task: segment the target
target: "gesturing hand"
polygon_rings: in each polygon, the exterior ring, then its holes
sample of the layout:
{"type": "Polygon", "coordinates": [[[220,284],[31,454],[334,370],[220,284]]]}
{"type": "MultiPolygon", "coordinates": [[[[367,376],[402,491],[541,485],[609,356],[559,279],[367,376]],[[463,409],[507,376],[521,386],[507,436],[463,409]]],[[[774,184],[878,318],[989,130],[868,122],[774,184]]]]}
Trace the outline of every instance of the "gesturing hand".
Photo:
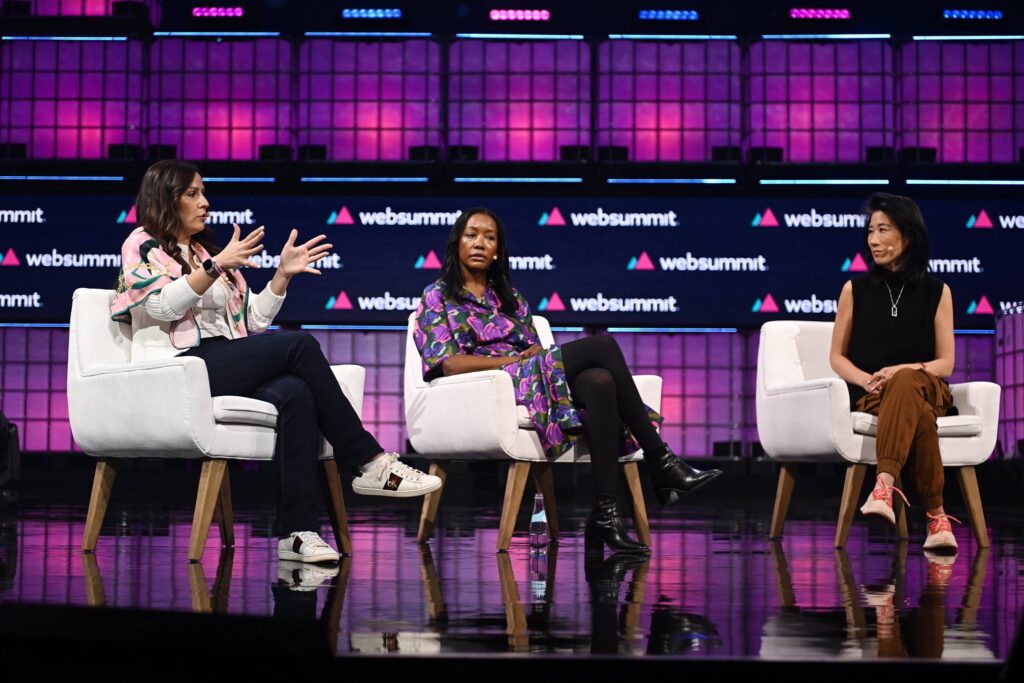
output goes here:
{"type": "Polygon", "coordinates": [[[240,228],[238,224],[234,224],[232,238],[214,259],[223,270],[234,269],[245,266],[260,267],[257,263],[251,262],[250,257],[263,250],[262,239],[264,235],[264,230],[263,226],[258,227],[243,239],[240,239],[240,228]]]}
{"type": "Polygon", "coordinates": [[[312,267],[315,262],[326,255],[333,245],[329,243],[325,244],[320,244],[327,236],[323,234],[319,235],[300,245],[295,245],[298,235],[298,231],[293,229],[281,252],[279,269],[285,276],[290,277],[300,273],[308,273],[320,275],[320,271],[312,267]]]}

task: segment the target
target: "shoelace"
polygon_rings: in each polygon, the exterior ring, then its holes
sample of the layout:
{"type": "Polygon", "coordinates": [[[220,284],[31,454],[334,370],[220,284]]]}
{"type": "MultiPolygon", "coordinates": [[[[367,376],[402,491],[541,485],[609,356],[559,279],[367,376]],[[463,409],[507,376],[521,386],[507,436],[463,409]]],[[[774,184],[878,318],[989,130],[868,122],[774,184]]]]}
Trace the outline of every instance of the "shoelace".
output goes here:
{"type": "MultiPolygon", "coordinates": [[[[892,492],[895,491],[899,494],[908,508],[911,507],[903,491],[894,486],[887,486],[883,484],[880,486],[876,485],[871,494],[872,498],[877,500],[881,500],[888,504],[891,508],[893,504],[892,492]]],[[[875,481],[880,482],[880,477],[875,481]]]]}
{"type": "Polygon", "coordinates": [[[316,532],[307,531],[305,532],[298,532],[297,535],[303,543],[313,549],[330,548],[326,542],[325,543],[316,532]]]}
{"type": "Polygon", "coordinates": [[[928,527],[930,534],[936,534],[945,531],[952,532],[950,520],[957,522],[959,524],[963,524],[960,520],[950,515],[944,513],[939,515],[934,515],[926,512],[926,516],[930,520],[928,527]]]}
{"type": "Polygon", "coordinates": [[[388,460],[386,464],[388,469],[397,473],[404,479],[416,482],[420,481],[423,474],[422,472],[406,464],[399,461],[397,453],[385,453],[388,460]]]}

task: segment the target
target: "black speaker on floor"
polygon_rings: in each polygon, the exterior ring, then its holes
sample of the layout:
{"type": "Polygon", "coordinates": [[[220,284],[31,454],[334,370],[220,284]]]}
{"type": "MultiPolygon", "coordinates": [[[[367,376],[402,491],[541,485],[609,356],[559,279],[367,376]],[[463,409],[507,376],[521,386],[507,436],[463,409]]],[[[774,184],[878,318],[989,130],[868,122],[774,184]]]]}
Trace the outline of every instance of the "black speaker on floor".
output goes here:
{"type": "Polygon", "coordinates": [[[27,17],[31,15],[31,3],[26,0],[5,0],[0,8],[0,15],[11,17],[27,17]]]}
{"type": "Polygon", "coordinates": [[[258,151],[258,157],[260,161],[290,161],[292,158],[292,151],[290,145],[283,145],[276,144],[272,145],[260,145],[258,151]]]}
{"type": "Polygon", "coordinates": [[[176,150],[176,146],[163,144],[151,144],[148,149],[149,154],[148,159],[150,163],[167,159],[173,159],[177,158],[176,150]]]}
{"type": "Polygon", "coordinates": [[[560,160],[564,162],[573,162],[590,161],[592,157],[590,146],[580,145],[565,145],[560,147],[560,160]]]}
{"type": "Polygon", "coordinates": [[[19,434],[17,426],[10,422],[0,411],[0,491],[10,487],[20,479],[20,455],[19,434]]]}
{"type": "Polygon", "coordinates": [[[113,17],[134,18],[148,20],[150,15],[148,6],[142,2],[131,0],[115,0],[111,5],[111,13],[113,17]]]}
{"type": "Polygon", "coordinates": [[[142,145],[117,143],[108,145],[107,158],[111,160],[126,161],[141,161],[144,157],[144,151],[142,145]]]}
{"type": "Polygon", "coordinates": [[[781,163],[783,160],[783,149],[780,147],[753,147],[748,152],[748,161],[752,163],[781,163]]]}
{"type": "Polygon", "coordinates": [[[449,161],[477,161],[479,157],[479,147],[472,145],[450,145],[447,149],[447,157],[449,161]]]}
{"type": "Polygon", "coordinates": [[[894,148],[890,146],[868,146],[866,149],[866,159],[867,163],[891,163],[896,161],[896,153],[894,148]]]}
{"type": "Polygon", "coordinates": [[[24,143],[0,143],[0,159],[27,159],[27,145],[24,143]]]}
{"type": "Polygon", "coordinates": [[[598,161],[609,162],[623,162],[628,161],[629,153],[628,147],[622,146],[599,146],[597,149],[597,155],[598,161]]]}
{"type": "Polygon", "coordinates": [[[326,145],[314,144],[307,144],[303,145],[299,145],[297,149],[297,157],[299,161],[326,161],[327,155],[327,149],[326,145]]]}
{"type": "Polygon", "coordinates": [[[937,149],[929,147],[905,147],[900,150],[899,155],[900,161],[906,163],[935,163],[937,156],[937,149]]]}
{"type": "Polygon", "coordinates": [[[742,158],[741,148],[738,146],[716,146],[712,148],[712,162],[740,162],[742,158]]]}
{"type": "Polygon", "coordinates": [[[440,150],[438,146],[434,145],[417,145],[409,147],[409,161],[435,162],[440,160],[440,150]]]}

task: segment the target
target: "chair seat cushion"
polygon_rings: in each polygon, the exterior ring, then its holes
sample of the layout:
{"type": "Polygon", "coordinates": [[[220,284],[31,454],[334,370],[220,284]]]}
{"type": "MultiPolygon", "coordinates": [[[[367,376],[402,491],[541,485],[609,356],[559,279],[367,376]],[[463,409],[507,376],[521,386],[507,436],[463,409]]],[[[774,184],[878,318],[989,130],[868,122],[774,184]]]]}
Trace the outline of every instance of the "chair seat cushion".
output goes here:
{"type": "MultiPolygon", "coordinates": [[[[970,415],[960,415],[948,417],[941,417],[937,419],[938,437],[969,437],[981,435],[982,430],[982,424],[980,416],[970,415]]],[[[852,417],[854,433],[873,437],[877,435],[877,417],[863,412],[853,412],[852,417]]]]}
{"type": "Polygon", "coordinates": [[[213,409],[215,422],[223,424],[241,424],[261,426],[276,428],[278,415],[276,407],[269,403],[255,399],[237,396],[222,396],[213,398],[213,409]]]}

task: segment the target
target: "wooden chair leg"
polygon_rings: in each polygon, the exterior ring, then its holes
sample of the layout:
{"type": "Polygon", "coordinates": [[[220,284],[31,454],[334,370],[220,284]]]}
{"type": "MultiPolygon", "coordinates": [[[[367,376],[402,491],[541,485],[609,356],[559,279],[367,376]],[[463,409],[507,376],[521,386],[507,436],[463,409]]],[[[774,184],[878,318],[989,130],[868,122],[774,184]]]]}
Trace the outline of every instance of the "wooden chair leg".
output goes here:
{"type": "Polygon", "coordinates": [[[779,475],[770,528],[769,539],[778,539],[782,537],[783,530],[795,484],[795,475],[798,467],[798,463],[783,463],[780,468],[779,475]]]}
{"type": "Polygon", "coordinates": [[[845,547],[849,533],[868,467],[866,464],[852,464],[847,467],[834,545],[837,548],[845,547]]]}
{"type": "Polygon", "coordinates": [[[87,604],[92,607],[107,607],[107,600],[103,581],[95,554],[91,552],[86,552],[81,555],[82,561],[82,565],[86,591],[87,604]]]}
{"type": "Polygon", "coordinates": [[[516,519],[521,503],[527,479],[530,473],[531,463],[522,461],[516,461],[510,464],[499,529],[499,534],[497,544],[497,551],[502,552],[507,551],[513,534],[516,519]]]}
{"type": "Polygon", "coordinates": [[[220,553],[213,586],[211,592],[211,609],[214,614],[227,614],[229,604],[230,587],[233,571],[234,547],[223,547],[220,553]]]}
{"type": "Polygon", "coordinates": [[[227,548],[233,547],[235,542],[233,523],[233,512],[229,476],[229,468],[225,464],[225,469],[216,503],[215,514],[218,524],[222,547],[227,548]]]}
{"type": "Polygon", "coordinates": [[[448,619],[448,609],[444,598],[440,580],[429,545],[425,544],[418,545],[420,562],[421,576],[429,621],[432,626],[446,624],[448,619]]]}
{"type": "Polygon", "coordinates": [[[975,468],[965,466],[957,469],[958,479],[964,501],[967,506],[971,526],[980,548],[990,548],[990,541],[985,520],[975,468]]]}
{"type": "MultiPolygon", "coordinates": [[[[527,619],[514,574],[510,556],[506,553],[497,553],[498,570],[506,616],[506,630],[510,650],[514,652],[526,652],[529,648],[529,637],[527,619]]],[[[517,462],[516,464],[530,464],[517,462]]],[[[508,475],[512,477],[512,470],[508,475]]],[[[525,485],[525,475],[523,479],[525,485]]]]}
{"type": "Polygon", "coordinates": [[[116,474],[116,468],[113,459],[99,459],[96,464],[91,494],[82,541],[82,551],[89,553],[94,551],[107,508],[116,474]]]}
{"type": "Polygon", "coordinates": [[[638,471],[638,466],[636,462],[628,462],[623,464],[623,469],[632,504],[635,528],[640,542],[651,548],[653,544],[647,513],[638,471]]]}
{"type": "Polygon", "coordinates": [[[336,461],[332,458],[322,461],[323,467],[321,481],[325,500],[327,501],[328,511],[336,546],[343,555],[352,555],[353,549],[342,488],[336,461]]]}
{"type": "MultiPolygon", "coordinates": [[[[897,537],[899,541],[907,541],[909,537],[907,525],[907,510],[906,505],[899,496],[893,496],[893,501],[894,513],[896,517],[896,525],[897,537]]],[[[894,486],[903,491],[901,476],[894,477],[894,486]]]]}
{"type": "Polygon", "coordinates": [[[207,614],[212,613],[212,604],[203,566],[200,562],[193,562],[188,565],[188,570],[191,604],[193,612],[207,614]]]}
{"type": "Polygon", "coordinates": [[[559,525],[552,469],[551,463],[533,463],[532,468],[536,489],[543,494],[545,513],[547,520],[550,541],[557,541],[559,534],[559,525]]]}
{"type": "Polygon", "coordinates": [[[227,462],[221,459],[203,461],[191,532],[189,548],[189,562],[198,562],[202,557],[212,520],[213,513],[218,499],[226,468],[227,462]]]}
{"type": "Polygon", "coordinates": [[[442,481],[442,487],[434,492],[427,494],[424,498],[417,538],[420,543],[424,543],[432,536],[435,529],[436,518],[446,481],[447,472],[443,463],[435,461],[430,464],[429,474],[439,477],[442,481]]]}

